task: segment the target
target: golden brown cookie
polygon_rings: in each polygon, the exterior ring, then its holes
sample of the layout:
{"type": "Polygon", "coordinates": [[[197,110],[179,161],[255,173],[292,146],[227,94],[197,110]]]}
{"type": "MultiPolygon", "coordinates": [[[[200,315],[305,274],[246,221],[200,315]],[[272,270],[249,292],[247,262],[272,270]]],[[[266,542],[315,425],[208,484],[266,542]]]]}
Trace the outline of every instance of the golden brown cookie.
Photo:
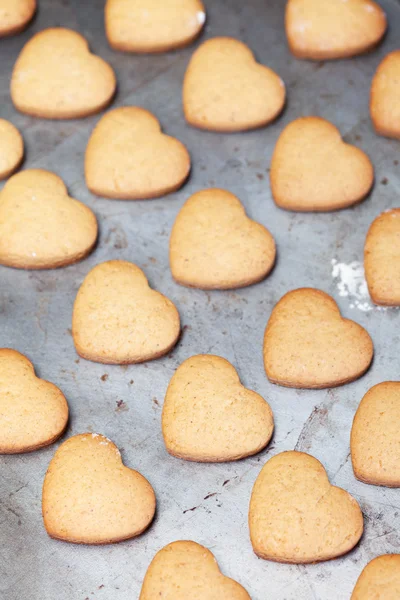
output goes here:
{"type": "Polygon", "coordinates": [[[272,436],[274,425],[272,412],[268,404],[259,394],[244,387],[241,383],[235,368],[226,360],[220,357],[211,355],[197,355],[186,360],[180,365],[172,378],[167,390],[162,413],[162,429],[165,445],[170,454],[188,460],[202,462],[222,462],[236,460],[253,455],[265,448],[272,436]]]}
{"type": "Polygon", "coordinates": [[[94,194],[111,198],[130,199],[143,199],[159,197],[180,188],[188,177],[190,169],[190,157],[184,145],[175,138],[162,133],[159,121],[148,111],[138,107],[120,107],[106,113],[97,124],[88,142],[85,158],[85,174],[87,186],[94,194]]]}
{"type": "Polygon", "coordinates": [[[17,34],[24,30],[32,19],[36,11],[36,0],[0,0],[0,37],[5,37],[17,34]]]}
{"type": "Polygon", "coordinates": [[[400,382],[391,381],[381,383],[372,387],[364,396],[358,408],[354,418],[351,434],[351,455],[355,476],[360,480],[366,483],[390,487],[400,487],[400,382]]]}
{"type": "Polygon", "coordinates": [[[124,466],[118,449],[113,442],[104,436],[96,433],[86,433],[71,437],[59,447],[49,465],[43,485],[42,508],[45,528],[50,537],[74,543],[103,544],[118,542],[140,535],[148,528],[155,514],[156,501],[153,489],[150,484],[139,472],[124,466]]]}
{"type": "Polygon", "coordinates": [[[164,52],[188,45],[198,36],[204,25],[206,17],[204,5],[201,0],[107,0],[105,11],[105,19],[106,35],[111,46],[118,50],[129,52],[149,53],[164,52]]]}
{"type": "Polygon", "coordinates": [[[388,554],[379,556],[368,563],[362,572],[357,582],[350,600],[398,600],[400,597],[400,554],[388,554]]]}
{"type": "Polygon", "coordinates": [[[22,136],[16,127],[11,123],[3,119],[0,119],[0,180],[5,179],[18,169],[22,162],[24,154],[24,144],[22,136]]]}
{"type": "Polygon", "coordinates": [[[376,46],[384,36],[387,26],[386,15],[380,6],[372,0],[288,0],[286,7],[285,24],[287,37],[290,50],[298,58],[318,60],[325,60],[351,57],[368,51],[376,46]]]}
{"type": "Polygon", "coordinates": [[[299,388],[326,388],[341,385],[352,381],[364,374],[369,367],[373,356],[373,343],[367,331],[353,321],[343,318],[335,301],[327,294],[319,290],[310,288],[302,288],[286,293],[274,307],[265,331],[264,342],[264,364],[269,381],[283,386],[299,388]]]}
{"type": "Polygon", "coordinates": [[[400,104],[399,100],[400,94],[400,50],[396,50],[388,54],[379,65],[372,81],[370,97],[370,112],[372,121],[376,131],[381,135],[392,138],[400,139],[400,104]]]}
{"type": "Polygon", "coordinates": [[[207,289],[225,289],[240,288],[260,281],[268,275],[274,265],[276,252],[274,239],[265,227],[247,217],[243,206],[238,198],[229,192],[221,189],[208,189],[193,194],[186,202],[179,213],[174,224],[170,239],[170,264],[172,275],[177,282],[186,286],[207,289]]]}
{"type": "Polygon", "coordinates": [[[153,559],[147,571],[143,584],[139,600],[154,600],[159,599],[174,600],[251,600],[249,595],[239,583],[225,576],[220,571],[216,559],[208,549],[192,541],[177,541],[167,545],[158,552],[153,559]]]}
{"type": "Polygon", "coordinates": [[[285,103],[285,86],[280,77],[271,69],[256,62],[252,51],[241,41],[227,37],[218,37],[206,41],[194,52],[185,75],[183,87],[183,106],[185,118],[189,124],[202,129],[231,132],[252,129],[264,126],[274,120],[281,112],[285,103]]]}
{"type": "Polygon", "coordinates": [[[400,207],[383,213],[374,220],[369,229],[366,239],[364,250],[364,259],[365,275],[371,297],[374,303],[379,305],[400,306],[400,207]]]}
{"type": "Polygon", "coordinates": [[[67,190],[61,178],[51,172],[38,169],[29,169],[16,174],[9,179],[0,194],[0,264],[17,268],[32,269],[44,269],[60,267],[74,263],[84,258],[94,247],[97,236],[97,223],[95,215],[86,205],[68,196],[67,190]]]}
{"type": "Polygon", "coordinates": [[[33,365],[28,358],[14,350],[3,347],[0,351],[0,454],[9,454],[29,452],[51,444],[62,435],[66,427],[68,419],[68,404],[62,392],[54,384],[36,377],[33,365]]]}
{"type": "Polygon", "coordinates": [[[142,362],[160,357],[169,352],[177,342],[180,332],[180,321],[178,312],[174,304],[162,294],[151,289],[142,270],[130,262],[119,260],[112,260],[98,265],[91,270],[80,287],[74,304],[72,326],[73,338],[77,352],[82,357],[96,362],[112,364],[125,364],[142,362]]]}
{"type": "Polygon", "coordinates": [[[331,485],[323,465],[315,458],[302,452],[290,451],[278,454],[269,460],[262,469],[254,485],[251,497],[249,512],[249,522],[251,542],[255,553],[262,558],[279,562],[300,564],[311,563],[333,559],[350,551],[359,541],[363,532],[363,517],[359,506],[355,499],[343,489],[331,485]]]}
{"type": "Polygon", "coordinates": [[[270,172],[271,191],[277,205],[287,210],[304,211],[330,211],[345,208],[358,203],[366,197],[371,189],[374,179],[374,169],[367,155],[359,149],[344,142],[338,129],[327,120],[317,117],[302,117],[290,123],[283,131],[277,141],[272,158],[270,172]]]}
{"type": "Polygon", "coordinates": [[[67,119],[80,118],[99,112],[110,103],[116,88],[116,77],[110,65],[90,52],[85,38],[72,30],[61,28],[50,28],[35,34],[24,46],[15,64],[11,81],[11,95],[14,105],[20,112],[48,119],[67,119]]]}

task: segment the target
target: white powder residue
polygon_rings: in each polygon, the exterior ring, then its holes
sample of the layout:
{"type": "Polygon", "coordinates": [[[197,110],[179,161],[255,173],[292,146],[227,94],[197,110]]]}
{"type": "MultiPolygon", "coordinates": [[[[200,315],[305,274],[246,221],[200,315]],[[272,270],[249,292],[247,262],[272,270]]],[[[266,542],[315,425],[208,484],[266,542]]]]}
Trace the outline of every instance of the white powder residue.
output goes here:
{"type": "Polygon", "coordinates": [[[374,306],[371,302],[367,285],[365,280],[363,264],[357,261],[354,261],[348,264],[344,263],[339,263],[336,259],[332,259],[332,276],[336,281],[339,296],[344,297],[348,297],[351,302],[350,308],[357,308],[365,312],[373,310],[374,306]]]}

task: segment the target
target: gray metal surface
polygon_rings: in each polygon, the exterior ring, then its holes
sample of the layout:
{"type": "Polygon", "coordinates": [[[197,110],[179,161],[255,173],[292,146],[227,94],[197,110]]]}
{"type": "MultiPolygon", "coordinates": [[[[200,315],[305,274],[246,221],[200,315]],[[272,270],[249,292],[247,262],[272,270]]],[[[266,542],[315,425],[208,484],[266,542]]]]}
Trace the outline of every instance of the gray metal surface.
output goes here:
{"type": "Polygon", "coordinates": [[[353,261],[361,261],[366,231],[373,218],[385,209],[399,205],[399,143],[375,136],[368,117],[368,93],[372,75],[380,60],[400,40],[400,8],[391,0],[380,0],[389,15],[390,31],[383,45],[369,55],[351,60],[317,64],[294,60],[286,48],[283,26],[284,0],[229,0],[207,1],[208,21],[204,37],[229,34],[248,43],[261,61],[276,69],[287,84],[288,105],[283,116],[269,128],[245,134],[226,135],[195,131],[184,124],[180,99],[182,78],[193,48],[158,56],[121,55],[108,49],[103,30],[103,1],[41,0],[39,15],[25,34],[0,42],[0,116],[11,119],[24,133],[27,151],[24,168],[39,167],[53,170],[64,179],[72,195],[88,204],[98,216],[100,227],[99,246],[87,260],[65,269],[32,273],[0,267],[0,346],[9,346],[29,355],[40,376],[59,385],[69,401],[71,417],[66,437],[84,431],[102,432],[120,446],[125,464],[140,470],[154,486],[158,501],[157,517],[149,530],[140,538],[112,546],[86,548],[48,539],[41,520],[41,488],[46,468],[58,444],[36,453],[0,458],[0,597],[5,600],[136,600],[147,567],[157,550],[175,539],[192,539],[212,549],[224,572],[242,582],[254,600],[347,599],[363,566],[375,555],[400,551],[400,491],[364,485],[354,479],[349,456],[349,435],[354,411],[367,388],[383,380],[399,379],[399,336],[397,311],[373,309],[366,294],[359,263],[348,267],[353,261]],[[191,152],[193,167],[191,179],[181,191],[159,200],[136,202],[97,199],[86,190],[83,174],[83,156],[88,137],[98,117],[68,122],[49,122],[20,115],[12,108],[8,90],[11,70],[21,46],[34,32],[53,25],[68,26],[84,34],[95,51],[114,65],[120,88],[114,105],[134,104],[146,107],[157,115],[167,132],[180,138],[191,152]],[[350,491],[360,501],[365,517],[365,534],[356,550],[338,560],[310,566],[288,566],[260,560],[252,553],[246,517],[251,489],[263,463],[275,453],[293,448],[309,452],[324,463],[332,482],[350,491]],[[198,353],[214,353],[225,357],[236,366],[244,384],[266,397],[275,413],[276,429],[272,444],[257,457],[230,464],[199,465],[168,457],[161,438],[160,419],[164,393],[175,368],[186,358],[198,353]],[[110,258],[128,259],[144,269],[152,285],[170,297],[178,306],[184,328],[182,339],[169,357],[135,367],[104,366],[79,359],[74,350],[70,329],[72,305],[80,283],[94,265],[110,258]],[[376,354],[371,370],[357,382],[331,391],[297,391],[270,385],[264,373],[261,354],[263,331],[274,303],[288,290],[302,286],[316,286],[335,296],[344,314],[365,326],[374,339],[376,354]],[[278,259],[275,270],[264,283],[235,292],[206,292],[186,289],[173,283],[168,266],[168,235],[177,212],[191,192],[210,186],[225,187],[240,196],[250,216],[265,224],[277,239],[278,259]],[[268,181],[268,168],[274,144],[284,125],[299,115],[323,115],[339,126],[346,140],[360,146],[371,156],[376,170],[376,184],[372,195],[358,207],[331,214],[294,214],[277,209],[272,201],[268,181]]]}

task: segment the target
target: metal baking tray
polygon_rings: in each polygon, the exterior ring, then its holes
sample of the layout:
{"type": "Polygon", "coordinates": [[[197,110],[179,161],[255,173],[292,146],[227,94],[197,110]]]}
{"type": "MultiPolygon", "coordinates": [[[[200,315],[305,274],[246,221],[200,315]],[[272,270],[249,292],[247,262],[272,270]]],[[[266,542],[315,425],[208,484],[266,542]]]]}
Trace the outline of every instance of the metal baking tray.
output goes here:
{"type": "Polygon", "coordinates": [[[388,14],[390,29],[384,43],[371,54],[349,60],[316,63],[296,60],[288,53],[283,26],[284,0],[206,0],[208,20],[203,38],[227,34],[247,42],[259,60],[275,69],[287,84],[288,102],[284,115],[268,128],[242,134],[218,134],[195,130],[184,124],[181,105],[182,79],[194,46],[172,53],[144,56],[115,53],[106,44],[103,23],[103,3],[98,0],[41,0],[37,18],[24,34],[0,41],[0,116],[11,120],[22,130],[27,148],[24,168],[39,167],[55,171],[66,181],[70,194],[91,206],[100,223],[99,243],[94,253],[81,263],[62,269],[39,272],[0,268],[0,346],[10,346],[28,355],[40,376],[57,384],[67,396],[71,412],[70,425],[63,439],[80,432],[100,432],[111,438],[122,451],[124,462],[148,477],[156,492],[158,503],[156,520],[147,532],[137,539],[106,547],[77,546],[49,539],[44,529],[41,514],[41,488],[46,468],[58,444],[32,454],[0,457],[0,598],[6,600],[136,600],[147,568],[156,551],[175,539],[192,539],[212,549],[224,573],[245,585],[253,600],[347,600],[364,565],[375,556],[400,550],[400,491],[361,484],[354,477],[349,456],[349,435],[354,413],[364,393],[375,383],[399,378],[399,314],[395,309],[379,310],[370,303],[362,275],[363,244],[369,224],[381,212],[400,203],[399,143],[376,136],[369,121],[368,100],[371,77],[384,55],[398,46],[400,35],[400,6],[393,0],[379,0],[388,14]],[[191,178],[182,190],[158,200],[130,202],[95,198],[86,188],[83,173],[84,149],[98,116],[77,121],[51,122],[17,114],[9,97],[9,78],[18,52],[33,33],[47,27],[62,25],[79,31],[88,38],[92,50],[110,62],[117,72],[119,85],[115,105],[140,105],[155,113],[168,133],[177,137],[189,148],[193,165],[191,178]],[[339,560],[306,566],[281,565],[256,558],[250,545],[247,521],[250,492],[263,463],[276,453],[293,448],[311,453],[324,463],[332,483],[344,487],[359,500],[365,517],[365,533],[358,548],[339,560]],[[228,464],[194,464],[170,457],[165,450],[159,426],[165,388],[179,363],[196,353],[214,353],[225,357],[235,365],[244,384],[266,397],[274,412],[277,430],[268,448],[256,457],[228,464]],[[71,315],[74,298],[84,277],[94,265],[112,258],[128,259],[143,268],[153,286],[174,300],[182,316],[183,334],[178,346],[165,358],[137,366],[104,366],[77,358],[71,336],[71,315]],[[373,337],[376,354],[371,370],[358,381],[333,390],[311,391],[288,389],[270,384],[263,370],[262,345],[264,329],[274,304],[288,289],[312,285],[334,295],[344,315],[362,324],[373,337]],[[207,292],[183,288],[172,281],[168,264],[168,241],[172,223],[185,200],[197,190],[216,185],[238,194],[251,217],[266,225],[277,239],[278,259],[273,272],[263,283],[234,292],[207,292]],[[321,115],[337,125],[348,142],[354,143],[370,154],[376,170],[376,183],[371,196],[355,208],[328,214],[287,213],[274,205],[269,188],[268,169],[275,142],[284,125],[300,115],[321,115]]]}

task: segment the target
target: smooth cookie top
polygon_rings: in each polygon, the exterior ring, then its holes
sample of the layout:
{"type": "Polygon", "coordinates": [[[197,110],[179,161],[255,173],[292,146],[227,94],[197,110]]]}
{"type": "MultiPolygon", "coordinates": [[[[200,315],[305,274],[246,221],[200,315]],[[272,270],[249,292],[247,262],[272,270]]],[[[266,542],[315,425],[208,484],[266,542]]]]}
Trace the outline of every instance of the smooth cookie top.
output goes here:
{"type": "Polygon", "coordinates": [[[67,190],[61,178],[51,172],[38,169],[28,169],[20,172],[10,178],[0,193],[0,264],[17,268],[32,269],[43,269],[60,267],[79,261],[89,253],[95,244],[97,236],[97,223],[95,215],[86,205],[68,196],[67,190]]]}
{"type": "Polygon", "coordinates": [[[53,384],[39,378],[35,375],[33,364],[25,356],[14,350],[6,348],[1,348],[0,356],[0,454],[9,454],[27,452],[35,450],[52,443],[64,432],[68,419],[68,404],[62,392],[53,384]]]}
{"type": "Polygon", "coordinates": [[[193,54],[185,75],[183,87],[183,107],[186,121],[197,128],[219,131],[237,131],[253,129],[263,126],[274,120],[281,112],[285,103],[285,85],[281,79],[272,69],[257,63],[251,50],[239,40],[227,37],[219,37],[205,41],[193,54]]]}
{"type": "Polygon", "coordinates": [[[176,541],[166,546],[156,554],[147,571],[143,584],[139,600],[153,600],[160,598],[179,600],[227,600],[251,600],[249,595],[239,583],[223,575],[220,571],[215,558],[208,549],[192,541],[176,541]]]}
{"type": "Polygon", "coordinates": [[[156,503],[154,492],[150,484],[140,473],[123,465],[119,449],[105,436],[93,432],[72,436],[60,446],[51,461],[45,477],[43,488],[42,508],[45,528],[51,537],[74,543],[101,544],[116,542],[134,537],[142,533],[150,524],[154,516],[156,503]]]}
{"type": "Polygon", "coordinates": [[[89,140],[85,157],[85,175],[88,188],[97,195],[113,198],[132,199],[143,199],[159,197],[181,187],[189,175],[190,167],[190,157],[184,145],[175,138],[162,133],[160,124],[156,117],[142,108],[130,106],[114,109],[105,114],[98,123],[89,140]]]}
{"type": "Polygon", "coordinates": [[[391,381],[381,383],[374,386],[365,394],[358,408],[354,418],[351,434],[351,456],[355,475],[360,480],[371,484],[392,487],[400,487],[400,382],[391,381]]]}
{"type": "Polygon", "coordinates": [[[400,139],[400,104],[399,100],[400,94],[400,50],[396,50],[388,54],[379,65],[372,81],[370,100],[370,108],[371,118],[376,131],[380,134],[391,138],[400,139]]]}
{"type": "Polygon", "coordinates": [[[198,36],[204,25],[206,17],[204,5],[200,0],[107,0],[105,11],[105,22],[107,38],[111,46],[116,49],[128,52],[163,52],[188,45],[198,36]]]}
{"type": "Polygon", "coordinates": [[[373,358],[373,343],[367,331],[353,321],[343,318],[335,301],[327,293],[311,288],[302,288],[287,293],[274,307],[265,331],[264,342],[264,364],[268,378],[274,383],[288,387],[303,388],[326,388],[340,385],[358,379],[368,368],[373,358]]]}
{"type": "Polygon", "coordinates": [[[397,600],[400,596],[400,554],[388,554],[377,557],[368,563],[362,572],[357,582],[350,600],[397,600]]]}
{"type": "Polygon", "coordinates": [[[255,454],[265,447],[271,438],[274,426],[272,412],[267,402],[258,394],[243,386],[235,369],[228,361],[220,357],[211,355],[198,355],[188,359],[179,366],[168,387],[164,403],[162,417],[162,429],[167,451],[175,456],[189,460],[204,462],[219,462],[235,460],[255,454]]]}
{"type": "Polygon", "coordinates": [[[344,58],[354,56],[368,51],[379,43],[386,32],[387,24],[385,13],[377,3],[371,0],[287,0],[285,23],[288,42],[290,49],[295,56],[299,58],[322,60],[344,58]]]}
{"type": "Polygon", "coordinates": [[[299,211],[328,211],[342,209],[358,203],[366,197],[372,187],[374,179],[374,171],[371,161],[363,151],[343,141],[339,130],[327,120],[317,117],[302,117],[288,124],[280,135],[276,144],[271,162],[270,175],[271,189],[275,203],[283,209],[299,211]]]}
{"type": "Polygon", "coordinates": [[[15,64],[11,81],[11,97],[16,108],[20,111],[34,116],[51,119],[69,119],[83,117],[99,112],[112,100],[116,87],[116,77],[110,65],[90,52],[86,39],[74,31],[63,28],[50,28],[35,34],[24,46],[15,64]]]}
{"type": "Polygon", "coordinates": [[[359,506],[354,498],[344,490],[330,484],[324,467],[316,458],[302,452],[291,451],[278,454],[269,460],[262,469],[255,483],[250,501],[249,518],[250,536],[255,553],[263,559],[299,564],[310,563],[332,559],[347,553],[357,544],[363,532],[363,517],[359,506]]]}
{"type": "Polygon", "coordinates": [[[276,252],[274,239],[268,230],[260,224],[248,218],[239,199],[229,192],[219,189],[208,189],[193,194],[186,202],[179,213],[173,227],[170,239],[170,264],[173,277],[178,282],[186,286],[207,289],[229,289],[243,287],[259,281],[268,275],[274,264],[276,252]]]}
{"type": "Polygon", "coordinates": [[[180,333],[180,321],[178,312],[174,304],[162,294],[150,288],[145,275],[142,270],[130,262],[119,260],[112,260],[98,265],[91,270],[81,285],[74,304],[72,326],[73,338],[77,352],[83,357],[96,362],[115,364],[124,364],[142,362],[164,356],[176,343],[180,333]]]}
{"type": "Polygon", "coordinates": [[[36,11],[36,0],[0,0],[0,37],[4,37],[16,34],[24,30],[32,19],[36,11]]]}

